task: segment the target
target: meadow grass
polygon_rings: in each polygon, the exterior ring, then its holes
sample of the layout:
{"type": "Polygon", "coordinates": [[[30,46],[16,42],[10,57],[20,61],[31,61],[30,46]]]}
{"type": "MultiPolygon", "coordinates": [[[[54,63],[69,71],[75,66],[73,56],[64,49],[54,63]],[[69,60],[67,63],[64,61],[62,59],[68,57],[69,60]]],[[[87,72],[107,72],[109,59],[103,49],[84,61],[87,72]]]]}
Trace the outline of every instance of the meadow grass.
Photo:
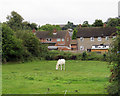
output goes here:
{"type": "Polygon", "coordinates": [[[2,67],[2,90],[3,94],[64,94],[65,92],[65,90],[67,90],[66,94],[105,94],[106,92],[105,87],[106,87],[108,83],[108,79],[110,74],[108,66],[106,62],[98,61],[85,61],[73,60],[69,60],[67,61],[66,62],[66,69],[65,71],[57,70],[58,71],[55,70],[56,64],[57,61],[35,61],[23,63],[17,64],[19,63],[12,63],[4,64],[2,67]]]}

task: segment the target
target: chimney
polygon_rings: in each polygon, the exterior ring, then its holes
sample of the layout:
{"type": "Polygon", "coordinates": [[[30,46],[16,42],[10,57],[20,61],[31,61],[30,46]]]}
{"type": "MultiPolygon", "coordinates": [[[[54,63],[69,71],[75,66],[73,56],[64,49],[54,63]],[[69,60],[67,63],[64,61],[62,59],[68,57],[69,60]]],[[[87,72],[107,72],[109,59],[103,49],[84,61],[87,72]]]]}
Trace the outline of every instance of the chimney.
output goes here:
{"type": "Polygon", "coordinates": [[[35,36],[36,33],[34,32],[36,32],[34,28],[32,31],[35,36]]]}
{"type": "Polygon", "coordinates": [[[83,25],[79,24],[79,28],[83,27],[81,26],[83,25]]]}
{"type": "Polygon", "coordinates": [[[106,27],[106,24],[104,22],[103,27],[106,27]]]}
{"type": "Polygon", "coordinates": [[[55,28],[53,31],[53,35],[56,35],[57,34],[57,30],[55,28]]]}

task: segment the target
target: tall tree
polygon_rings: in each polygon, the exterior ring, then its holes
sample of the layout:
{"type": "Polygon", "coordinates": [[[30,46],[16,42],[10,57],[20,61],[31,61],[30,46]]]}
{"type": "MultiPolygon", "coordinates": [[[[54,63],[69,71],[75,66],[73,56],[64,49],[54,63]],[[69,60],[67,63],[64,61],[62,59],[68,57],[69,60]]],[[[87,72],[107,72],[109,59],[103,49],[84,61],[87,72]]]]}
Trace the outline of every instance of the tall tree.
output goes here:
{"type": "Polygon", "coordinates": [[[8,19],[7,23],[10,27],[12,29],[15,31],[21,29],[22,29],[22,21],[24,20],[22,16],[20,16],[17,12],[13,11],[10,13],[12,14],[7,16],[7,21],[8,19]]]}
{"type": "Polygon", "coordinates": [[[3,54],[2,55],[3,61],[17,60],[20,59],[23,53],[23,50],[21,44],[22,46],[22,40],[19,39],[15,37],[14,32],[12,29],[5,24],[3,24],[2,27],[2,52],[3,54]]]}
{"type": "Polygon", "coordinates": [[[72,39],[76,39],[77,37],[76,38],[77,32],[77,31],[78,30],[74,29],[72,37],[72,39]]]}
{"type": "Polygon", "coordinates": [[[103,25],[103,24],[102,20],[98,19],[97,18],[93,24],[94,27],[102,27],[103,25]]]}
{"type": "Polygon", "coordinates": [[[118,18],[109,18],[106,23],[107,23],[107,26],[110,27],[114,27],[119,26],[120,22],[120,19],[118,18]]]}
{"type": "Polygon", "coordinates": [[[31,23],[30,25],[31,29],[36,29],[37,31],[37,24],[35,23],[31,23]]]}
{"type": "Polygon", "coordinates": [[[82,27],[89,27],[89,25],[88,21],[84,21],[82,25],[82,27]]]}
{"type": "Polygon", "coordinates": [[[77,26],[73,24],[73,22],[68,21],[68,22],[62,29],[62,30],[73,29],[77,26]]]}

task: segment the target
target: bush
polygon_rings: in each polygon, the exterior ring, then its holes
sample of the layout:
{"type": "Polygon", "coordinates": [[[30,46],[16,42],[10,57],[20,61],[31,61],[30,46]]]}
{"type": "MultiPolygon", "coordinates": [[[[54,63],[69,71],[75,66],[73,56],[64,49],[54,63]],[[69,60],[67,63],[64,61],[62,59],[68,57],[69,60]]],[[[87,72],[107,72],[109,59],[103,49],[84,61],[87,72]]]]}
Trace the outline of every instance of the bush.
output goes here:
{"type": "Polygon", "coordinates": [[[3,24],[2,29],[2,54],[3,52],[2,56],[3,60],[2,58],[3,62],[12,61],[17,61],[21,60],[24,53],[23,51],[24,51],[22,47],[22,40],[18,38],[16,38],[15,34],[14,36],[14,31],[9,27],[5,24],[3,24]]]}
{"type": "Polygon", "coordinates": [[[61,51],[56,50],[58,51],[52,50],[50,51],[49,51],[45,59],[48,60],[54,60],[63,59],[61,58],[68,60],[93,60],[106,61],[108,57],[107,58],[107,54],[100,54],[93,52],[89,53],[85,52],[81,53],[73,53],[61,51]]]}
{"type": "Polygon", "coordinates": [[[88,53],[84,52],[82,54],[82,60],[87,60],[87,54],[88,53]]]}

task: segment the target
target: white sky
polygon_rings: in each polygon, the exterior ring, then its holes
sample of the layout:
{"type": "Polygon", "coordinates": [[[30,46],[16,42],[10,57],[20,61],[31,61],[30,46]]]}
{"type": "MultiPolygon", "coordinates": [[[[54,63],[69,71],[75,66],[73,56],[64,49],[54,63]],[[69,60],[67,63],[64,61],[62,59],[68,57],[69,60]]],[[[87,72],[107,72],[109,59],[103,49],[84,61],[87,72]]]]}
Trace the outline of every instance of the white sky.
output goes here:
{"type": "Polygon", "coordinates": [[[2,22],[6,21],[7,14],[8,15],[10,15],[11,11],[15,11],[23,17],[25,21],[37,23],[38,25],[49,24],[65,24],[69,21],[73,22],[75,24],[82,24],[84,20],[85,21],[89,21],[90,24],[94,22],[96,18],[97,19],[101,19],[105,22],[109,17],[117,17],[118,15],[118,1],[120,0],[0,0],[0,21],[2,22]]]}

